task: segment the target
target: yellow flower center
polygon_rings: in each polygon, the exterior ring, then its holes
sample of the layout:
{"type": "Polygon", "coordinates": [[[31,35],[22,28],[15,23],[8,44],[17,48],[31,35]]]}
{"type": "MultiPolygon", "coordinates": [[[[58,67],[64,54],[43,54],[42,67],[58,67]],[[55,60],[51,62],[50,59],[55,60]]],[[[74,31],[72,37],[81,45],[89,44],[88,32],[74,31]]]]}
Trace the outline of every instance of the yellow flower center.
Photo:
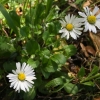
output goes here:
{"type": "Polygon", "coordinates": [[[71,24],[67,24],[66,27],[67,30],[69,31],[73,30],[74,26],[71,24]]]}
{"type": "Polygon", "coordinates": [[[20,81],[24,81],[26,77],[24,73],[20,73],[18,74],[18,78],[20,81]]]}
{"type": "Polygon", "coordinates": [[[96,17],[93,15],[89,16],[88,15],[87,19],[90,24],[94,24],[96,21],[96,17]]]}

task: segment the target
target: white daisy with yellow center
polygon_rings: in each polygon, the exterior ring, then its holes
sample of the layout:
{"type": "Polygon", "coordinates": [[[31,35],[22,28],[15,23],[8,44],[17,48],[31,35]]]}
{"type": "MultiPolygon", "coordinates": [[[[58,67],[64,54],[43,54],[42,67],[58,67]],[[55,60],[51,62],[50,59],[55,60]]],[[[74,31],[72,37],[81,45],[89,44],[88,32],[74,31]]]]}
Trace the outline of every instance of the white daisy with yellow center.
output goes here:
{"type": "Polygon", "coordinates": [[[97,33],[96,26],[99,30],[100,28],[100,13],[98,14],[96,13],[100,10],[99,9],[96,5],[95,7],[92,12],[88,7],[84,7],[84,11],[86,12],[78,12],[81,17],[82,15],[83,19],[82,20],[84,21],[84,25],[85,27],[84,32],[88,31],[88,29],[91,33],[91,31],[95,33],[97,33]]]}
{"type": "Polygon", "coordinates": [[[71,15],[69,14],[65,16],[65,20],[61,20],[60,22],[62,26],[61,30],[59,30],[59,33],[63,33],[61,36],[62,39],[64,37],[68,40],[70,36],[75,39],[77,39],[78,36],[79,38],[79,34],[80,36],[82,32],[80,31],[84,28],[80,28],[82,24],[81,22],[83,22],[79,19],[81,18],[78,18],[73,15],[69,16],[71,15]]]}
{"type": "Polygon", "coordinates": [[[11,87],[12,87],[16,90],[15,91],[21,92],[19,91],[22,90],[25,92],[29,91],[29,88],[32,88],[32,84],[34,84],[34,82],[32,80],[36,79],[34,70],[33,69],[31,66],[28,65],[30,64],[26,65],[25,61],[22,65],[22,67],[19,61],[18,63],[16,63],[17,70],[16,68],[16,70],[12,70],[13,73],[8,74],[7,77],[9,78],[9,82],[11,82],[10,88],[11,87]]]}

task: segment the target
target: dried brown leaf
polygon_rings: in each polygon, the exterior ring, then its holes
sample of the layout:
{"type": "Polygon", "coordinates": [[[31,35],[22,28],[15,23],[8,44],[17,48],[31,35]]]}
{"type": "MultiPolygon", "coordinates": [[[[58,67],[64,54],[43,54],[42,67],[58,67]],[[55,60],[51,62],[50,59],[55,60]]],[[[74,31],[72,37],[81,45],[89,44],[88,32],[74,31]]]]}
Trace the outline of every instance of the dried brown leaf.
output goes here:
{"type": "Polygon", "coordinates": [[[91,39],[92,40],[96,50],[96,53],[99,57],[100,55],[100,36],[97,34],[90,32],[89,31],[89,35],[91,39]]]}
{"type": "Polygon", "coordinates": [[[100,100],[100,97],[96,98],[92,99],[94,100],[100,100]]]}
{"type": "Polygon", "coordinates": [[[83,52],[86,57],[89,57],[89,55],[86,49],[86,48],[83,43],[80,43],[81,48],[83,52]]]}
{"type": "Polygon", "coordinates": [[[68,0],[68,3],[72,3],[76,0],[68,0]]]}
{"type": "Polygon", "coordinates": [[[77,74],[79,72],[80,68],[77,66],[71,66],[71,71],[77,74]]]}
{"type": "Polygon", "coordinates": [[[90,6],[90,4],[93,2],[90,0],[86,0],[88,1],[84,2],[83,7],[90,6]]]}
{"type": "Polygon", "coordinates": [[[94,47],[88,46],[85,47],[87,52],[93,55],[95,55],[96,52],[95,51],[93,48],[94,47]]]}
{"type": "Polygon", "coordinates": [[[79,10],[79,7],[74,3],[69,3],[69,5],[79,10]]]}

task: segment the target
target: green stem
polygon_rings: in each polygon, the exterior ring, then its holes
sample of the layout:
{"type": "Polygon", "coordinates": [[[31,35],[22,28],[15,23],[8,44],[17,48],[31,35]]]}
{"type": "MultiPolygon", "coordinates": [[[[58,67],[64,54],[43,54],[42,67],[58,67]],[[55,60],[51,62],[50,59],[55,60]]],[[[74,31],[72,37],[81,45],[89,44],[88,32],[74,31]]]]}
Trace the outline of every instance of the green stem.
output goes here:
{"type": "Polygon", "coordinates": [[[79,82],[81,83],[92,80],[92,79],[100,77],[100,73],[99,73],[95,75],[85,79],[79,82]]]}
{"type": "Polygon", "coordinates": [[[29,2],[29,0],[24,0],[23,10],[23,14],[25,17],[25,12],[29,2]]]}

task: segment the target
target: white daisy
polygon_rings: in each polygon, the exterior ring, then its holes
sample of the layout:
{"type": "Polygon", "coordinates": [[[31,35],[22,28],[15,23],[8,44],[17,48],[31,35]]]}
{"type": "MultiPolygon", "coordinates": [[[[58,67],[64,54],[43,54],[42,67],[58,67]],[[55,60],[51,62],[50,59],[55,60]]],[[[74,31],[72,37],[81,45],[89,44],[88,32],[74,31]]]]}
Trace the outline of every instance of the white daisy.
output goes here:
{"type": "Polygon", "coordinates": [[[100,29],[100,12],[99,14],[95,14],[99,11],[99,9],[96,5],[95,7],[92,12],[88,7],[84,7],[84,11],[86,12],[78,12],[81,17],[82,15],[85,27],[84,32],[88,31],[88,30],[93,32],[96,33],[97,33],[96,27],[100,29]]]}
{"type": "Polygon", "coordinates": [[[8,74],[7,77],[9,78],[9,82],[11,82],[10,87],[12,87],[16,90],[15,91],[21,92],[19,91],[22,90],[26,92],[29,91],[29,88],[32,88],[32,84],[34,84],[34,82],[32,80],[36,79],[34,70],[33,69],[31,66],[28,65],[30,64],[26,65],[25,61],[22,65],[22,67],[19,61],[17,64],[16,62],[16,67],[17,69],[16,70],[12,70],[13,73],[8,74]]]}
{"type": "Polygon", "coordinates": [[[71,17],[69,13],[68,15],[65,16],[65,20],[61,20],[60,22],[62,26],[61,30],[59,30],[59,33],[63,33],[61,36],[61,38],[66,37],[67,41],[68,40],[70,36],[75,39],[77,39],[78,36],[79,38],[79,34],[80,36],[82,32],[80,31],[84,28],[80,28],[82,24],[81,22],[83,21],[79,20],[82,18],[78,18],[73,15],[71,17]]]}

